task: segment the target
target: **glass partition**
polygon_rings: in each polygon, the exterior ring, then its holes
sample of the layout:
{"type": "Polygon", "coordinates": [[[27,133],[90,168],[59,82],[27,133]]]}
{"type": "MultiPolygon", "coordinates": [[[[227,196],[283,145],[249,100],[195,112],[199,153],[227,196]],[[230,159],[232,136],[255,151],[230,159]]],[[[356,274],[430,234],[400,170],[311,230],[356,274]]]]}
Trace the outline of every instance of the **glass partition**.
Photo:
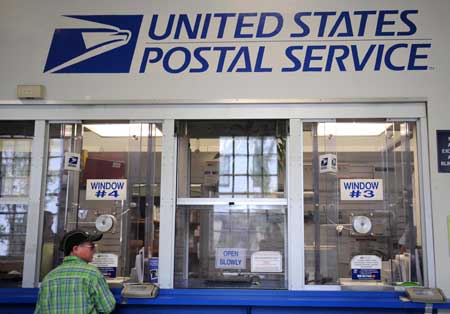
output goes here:
{"type": "Polygon", "coordinates": [[[287,271],[286,266],[287,212],[285,191],[287,131],[287,120],[197,120],[195,121],[177,121],[178,144],[177,181],[178,196],[176,212],[175,287],[202,288],[208,287],[215,288],[286,288],[287,271]]]}
{"type": "Polygon", "coordinates": [[[176,224],[176,245],[175,250],[179,256],[175,261],[175,287],[204,288],[262,288],[269,289],[286,287],[286,246],[285,242],[287,237],[286,220],[286,206],[254,205],[209,205],[205,206],[191,205],[177,207],[176,224]]]}
{"type": "Polygon", "coordinates": [[[30,121],[1,121],[0,126],[0,239],[0,287],[21,287],[23,267],[29,195],[29,188],[31,157],[31,150],[34,131],[34,122],[30,121]]]}
{"type": "Polygon", "coordinates": [[[77,228],[96,233],[101,232],[105,235],[97,246],[97,254],[94,260],[111,282],[119,282],[129,278],[137,257],[142,251],[145,258],[158,256],[160,182],[162,141],[161,125],[156,123],[137,123],[108,121],[99,123],[85,123],[50,124],[49,132],[48,160],[45,193],[43,242],[42,249],[40,275],[41,280],[48,272],[60,262],[63,256],[58,246],[64,232],[77,228]],[[69,169],[66,163],[68,154],[80,158],[79,169],[69,169]]]}
{"type": "Polygon", "coordinates": [[[304,123],[304,175],[305,271],[306,283],[311,285],[328,284],[380,286],[413,281],[423,285],[422,250],[418,177],[417,138],[414,122],[405,122],[378,120],[356,120],[352,121],[338,120],[334,122],[320,122],[304,123]]]}

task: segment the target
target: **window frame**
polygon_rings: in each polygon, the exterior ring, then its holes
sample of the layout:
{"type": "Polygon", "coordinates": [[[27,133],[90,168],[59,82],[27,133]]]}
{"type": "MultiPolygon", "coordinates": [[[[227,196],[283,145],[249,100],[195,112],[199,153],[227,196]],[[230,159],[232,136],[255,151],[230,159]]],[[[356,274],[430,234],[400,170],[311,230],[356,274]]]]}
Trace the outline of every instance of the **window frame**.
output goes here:
{"type": "MultiPolygon", "coordinates": [[[[303,180],[295,180],[295,178],[303,178],[303,122],[327,122],[335,120],[326,117],[322,118],[297,119],[289,119],[290,132],[287,138],[287,148],[286,159],[287,175],[286,197],[288,204],[287,217],[288,221],[287,248],[288,253],[286,267],[288,271],[288,290],[342,290],[342,285],[304,285],[304,276],[305,263],[304,250],[304,226],[303,217],[304,209],[303,196],[293,191],[303,190],[303,180]]],[[[383,118],[389,121],[416,121],[418,160],[419,170],[418,168],[420,198],[424,264],[423,263],[424,284],[431,287],[435,286],[435,277],[432,223],[431,212],[430,183],[428,142],[426,122],[426,117],[413,110],[417,117],[413,118],[407,115],[403,118],[393,118],[387,112],[383,118]]],[[[176,198],[176,205],[208,204],[216,199],[203,199],[176,198]]],[[[338,118],[369,119],[377,119],[378,115],[368,115],[360,114],[355,116],[347,115],[338,118]]],[[[228,201],[235,202],[239,199],[219,199],[218,202],[224,204],[228,201]]],[[[170,283],[166,283],[168,288],[173,288],[173,278],[170,283]]],[[[248,199],[242,201],[248,203],[248,199]]],[[[169,261],[173,264],[174,260],[169,261]]]]}
{"type": "MultiPolygon", "coordinates": [[[[244,194],[231,192],[229,197],[212,198],[200,197],[178,197],[178,189],[175,189],[176,199],[174,203],[173,214],[174,218],[178,207],[188,205],[270,205],[286,206],[285,216],[289,216],[289,211],[287,189],[288,184],[287,179],[287,156],[285,156],[285,181],[283,197],[251,197],[251,193],[248,192],[244,194]]],[[[233,180],[237,177],[246,177],[248,182],[250,176],[249,171],[249,158],[255,156],[260,156],[263,161],[264,143],[266,136],[261,136],[261,152],[257,155],[250,155],[248,148],[252,136],[238,136],[239,140],[246,139],[247,150],[245,154],[235,152],[234,148],[236,137],[232,137],[233,145],[233,152],[224,156],[232,159],[233,169],[230,169],[230,174],[226,174],[233,180]],[[236,174],[234,165],[236,157],[245,157],[247,162],[245,174],[236,174]]],[[[174,252],[172,252],[172,259],[170,262],[171,268],[167,267],[171,272],[171,282],[160,282],[161,287],[174,288],[175,267],[174,252]]],[[[177,170],[179,161],[177,157],[180,137],[176,137],[174,141],[175,150],[173,158],[175,165],[174,175],[175,177],[175,187],[179,183],[176,181],[179,177],[177,170]]],[[[288,283],[294,281],[289,279],[289,269],[288,265],[289,253],[288,244],[285,247],[284,273],[288,283]]],[[[288,243],[289,229],[288,222],[286,226],[287,235],[285,235],[285,243],[288,243]]],[[[286,152],[288,152],[289,142],[289,133],[286,136],[286,152]]],[[[175,242],[173,239],[173,245],[169,248],[175,252],[175,242]]],[[[264,177],[264,170],[258,176],[264,177]]],[[[175,230],[175,217],[172,229],[175,230]]],[[[273,152],[266,156],[273,157],[273,152]]],[[[160,274],[164,271],[160,269],[160,274]]],[[[160,262],[161,268],[162,263],[160,262]]],[[[268,120],[273,120],[268,118],[268,120]]]]}
{"type": "Polygon", "coordinates": [[[43,177],[42,169],[45,163],[42,159],[45,151],[45,120],[69,122],[75,119],[115,119],[119,116],[130,120],[148,117],[163,122],[163,154],[161,174],[161,201],[159,283],[162,288],[173,288],[173,255],[175,227],[176,175],[176,154],[175,119],[196,119],[200,116],[204,119],[237,119],[250,116],[255,119],[290,119],[290,137],[287,149],[287,184],[288,202],[288,244],[289,290],[339,290],[341,286],[304,286],[303,264],[303,230],[302,208],[302,197],[288,192],[293,190],[303,190],[302,180],[293,180],[294,176],[302,178],[302,150],[302,122],[335,119],[378,118],[412,120],[416,121],[418,140],[419,188],[421,197],[424,261],[424,280],[426,285],[432,287],[436,286],[431,201],[431,190],[429,138],[426,99],[392,98],[329,99],[249,100],[232,102],[222,101],[210,101],[202,103],[194,103],[190,101],[178,101],[173,103],[116,101],[102,102],[102,106],[91,106],[93,101],[60,101],[53,103],[13,106],[1,110],[2,116],[12,120],[34,120],[36,126],[32,150],[32,167],[30,177],[30,185],[33,190],[29,209],[30,221],[39,222],[27,230],[26,254],[24,264],[24,287],[36,287],[36,261],[40,259],[39,255],[40,220],[41,184],[43,177]],[[54,110],[56,104],[61,106],[59,110],[54,110]],[[294,226],[298,236],[292,232],[294,226]],[[301,246],[294,245],[301,241],[301,246]]]}

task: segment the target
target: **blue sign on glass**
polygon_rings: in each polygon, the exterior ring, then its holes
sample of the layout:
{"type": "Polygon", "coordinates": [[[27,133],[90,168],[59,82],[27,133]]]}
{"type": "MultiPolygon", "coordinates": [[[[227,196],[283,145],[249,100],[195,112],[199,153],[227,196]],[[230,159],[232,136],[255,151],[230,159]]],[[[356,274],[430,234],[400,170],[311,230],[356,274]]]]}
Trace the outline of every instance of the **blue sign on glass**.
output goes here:
{"type": "Polygon", "coordinates": [[[116,278],[117,271],[117,267],[98,267],[98,268],[103,275],[108,278],[116,278]]]}
{"type": "Polygon", "coordinates": [[[381,280],[381,270],[379,269],[352,269],[352,280],[381,280]]]}
{"type": "Polygon", "coordinates": [[[445,173],[450,173],[450,130],[437,130],[437,137],[438,159],[438,172],[445,173]]]}
{"type": "Polygon", "coordinates": [[[158,272],[159,264],[158,257],[150,257],[149,260],[148,267],[149,265],[149,278],[150,282],[154,283],[158,283],[158,272]]]}

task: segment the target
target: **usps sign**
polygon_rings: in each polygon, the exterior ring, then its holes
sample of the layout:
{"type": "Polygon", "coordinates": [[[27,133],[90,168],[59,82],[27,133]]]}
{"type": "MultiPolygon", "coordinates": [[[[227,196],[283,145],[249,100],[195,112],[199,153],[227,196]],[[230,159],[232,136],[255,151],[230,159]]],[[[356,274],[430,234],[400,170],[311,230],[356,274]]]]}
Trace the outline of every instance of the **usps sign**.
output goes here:
{"type": "Polygon", "coordinates": [[[67,152],[65,153],[64,168],[66,170],[72,170],[79,171],[80,169],[80,163],[81,159],[80,154],[71,152],[67,152]]]}
{"type": "Polygon", "coordinates": [[[382,261],[380,257],[373,255],[359,255],[353,257],[351,261],[352,276],[352,280],[381,280],[382,261]]]}
{"type": "Polygon", "coordinates": [[[230,248],[217,248],[216,251],[216,257],[215,264],[216,268],[227,269],[246,269],[246,249],[230,248]]]}
{"type": "Polygon", "coordinates": [[[322,173],[336,173],[337,171],[337,159],[336,155],[332,154],[324,154],[319,157],[320,163],[320,167],[319,172],[322,173]]]}
{"type": "Polygon", "coordinates": [[[127,179],[91,179],[87,180],[86,189],[86,200],[127,200],[127,179]]]}
{"type": "Polygon", "coordinates": [[[383,183],[382,179],[340,179],[340,188],[341,200],[346,201],[360,201],[383,200],[383,183]]]}

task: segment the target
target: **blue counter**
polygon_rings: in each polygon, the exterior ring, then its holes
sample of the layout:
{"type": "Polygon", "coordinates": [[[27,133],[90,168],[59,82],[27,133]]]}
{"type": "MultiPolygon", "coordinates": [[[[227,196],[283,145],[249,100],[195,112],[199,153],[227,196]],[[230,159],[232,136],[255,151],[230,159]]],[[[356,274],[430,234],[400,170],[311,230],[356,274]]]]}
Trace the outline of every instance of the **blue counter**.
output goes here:
{"type": "MultiPolygon", "coordinates": [[[[159,297],[152,299],[135,299],[121,300],[120,289],[112,289],[118,303],[115,313],[128,313],[137,314],[141,313],[164,314],[201,314],[205,313],[232,314],[283,314],[308,313],[424,313],[424,303],[402,302],[399,298],[403,293],[397,292],[366,292],[344,291],[318,291],[254,290],[186,289],[161,290],[159,297]]],[[[37,298],[38,289],[0,289],[0,313],[33,313],[34,306],[37,298]]],[[[435,304],[434,309],[450,309],[450,303],[444,304],[435,304]]]]}

